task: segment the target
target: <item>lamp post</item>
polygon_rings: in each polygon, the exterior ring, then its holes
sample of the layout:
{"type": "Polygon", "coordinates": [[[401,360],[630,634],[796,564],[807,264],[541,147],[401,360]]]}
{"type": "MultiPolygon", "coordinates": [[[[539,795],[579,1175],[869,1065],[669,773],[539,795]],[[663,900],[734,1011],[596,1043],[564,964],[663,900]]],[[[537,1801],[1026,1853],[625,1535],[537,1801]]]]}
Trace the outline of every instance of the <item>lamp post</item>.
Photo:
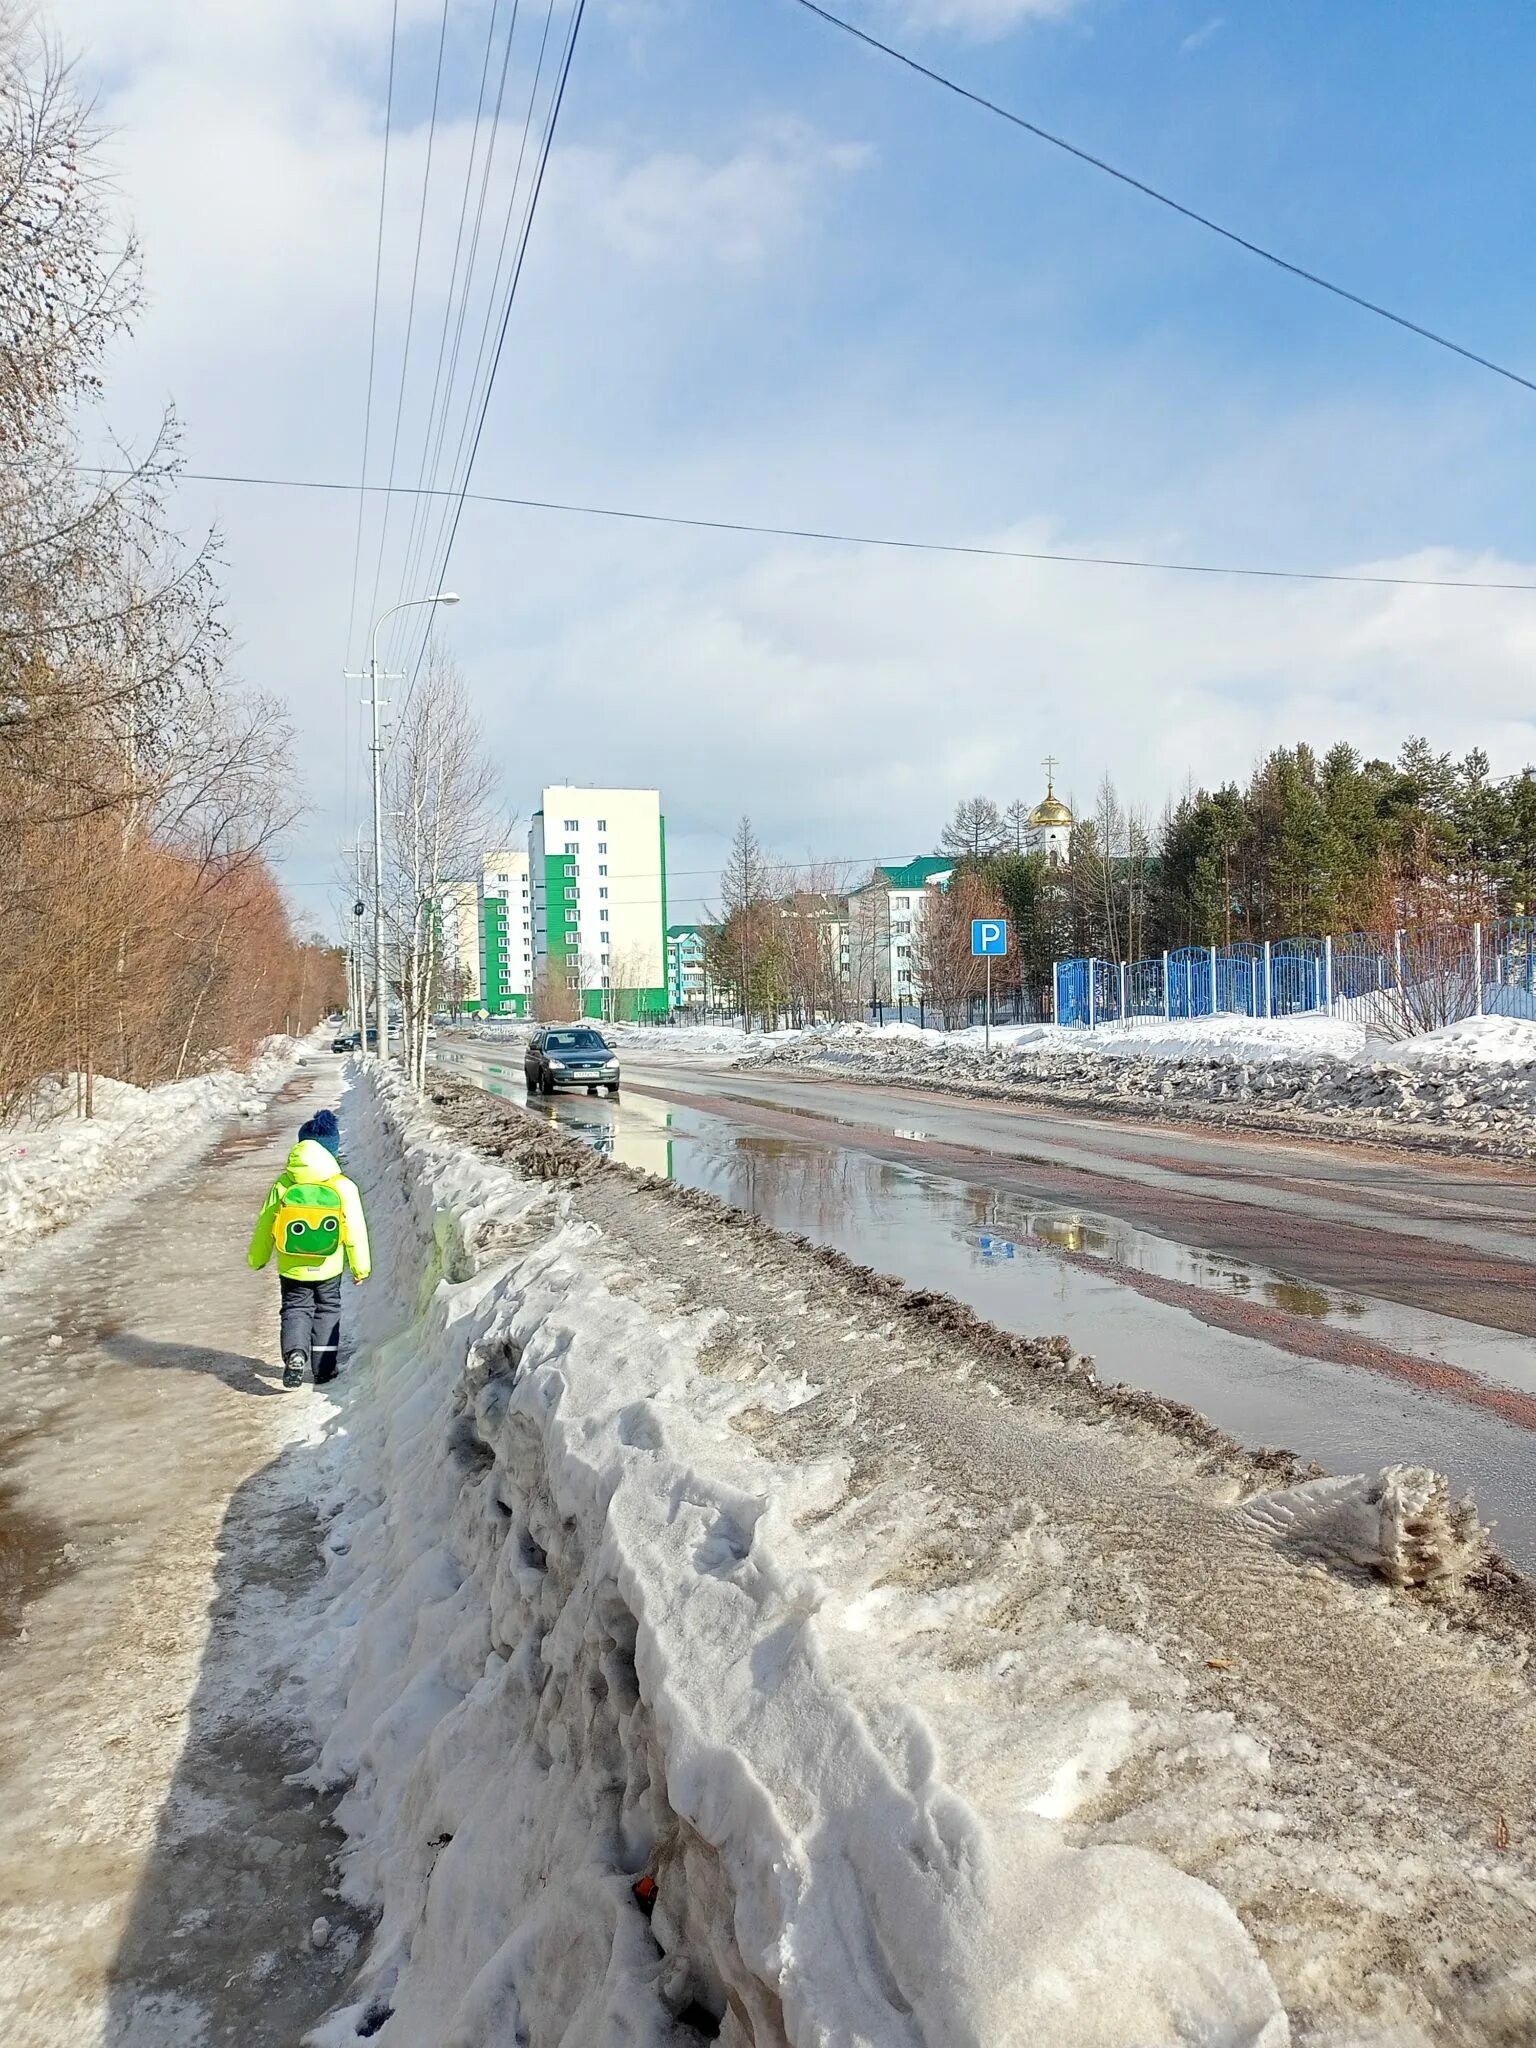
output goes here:
{"type": "Polygon", "coordinates": [[[460,600],[456,593],[440,592],[420,599],[403,601],[387,610],[374,624],[371,635],[369,669],[371,721],[373,850],[374,860],[373,963],[376,1041],[376,1055],[381,1062],[388,1058],[388,1001],[384,975],[383,919],[382,899],[381,758],[378,685],[379,679],[377,643],[380,629],[388,620],[402,610],[426,605],[455,604],[460,600]]]}

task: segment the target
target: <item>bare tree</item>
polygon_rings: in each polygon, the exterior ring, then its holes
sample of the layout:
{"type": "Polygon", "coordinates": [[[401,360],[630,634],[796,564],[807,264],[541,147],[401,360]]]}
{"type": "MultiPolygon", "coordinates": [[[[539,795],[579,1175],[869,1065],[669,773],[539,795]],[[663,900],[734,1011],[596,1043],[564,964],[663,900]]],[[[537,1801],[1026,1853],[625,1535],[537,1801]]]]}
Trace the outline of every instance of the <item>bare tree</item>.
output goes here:
{"type": "Polygon", "coordinates": [[[959,801],[953,816],[940,835],[939,851],[957,858],[968,858],[979,860],[1002,851],[1008,846],[1009,834],[996,804],[989,798],[979,796],[959,801]]]}
{"type": "Polygon", "coordinates": [[[926,1002],[940,1012],[947,1027],[953,1029],[968,1019],[971,1003],[985,986],[986,961],[972,955],[971,921],[1000,916],[1003,908],[995,892],[977,869],[959,868],[947,886],[931,888],[927,893],[923,914],[913,933],[913,959],[918,984],[926,1002]]]}
{"type": "Polygon", "coordinates": [[[441,982],[444,957],[443,902],[448,885],[481,864],[490,833],[497,776],[456,666],[432,643],[420,681],[391,744],[384,777],[388,820],[383,897],[394,981],[400,995],[405,1068],[415,1086],[425,1083],[427,1026],[441,982]]]}
{"type": "Polygon", "coordinates": [[[1007,850],[1017,855],[1025,853],[1030,825],[1031,806],[1018,798],[1010,802],[1003,813],[1007,850]]]}

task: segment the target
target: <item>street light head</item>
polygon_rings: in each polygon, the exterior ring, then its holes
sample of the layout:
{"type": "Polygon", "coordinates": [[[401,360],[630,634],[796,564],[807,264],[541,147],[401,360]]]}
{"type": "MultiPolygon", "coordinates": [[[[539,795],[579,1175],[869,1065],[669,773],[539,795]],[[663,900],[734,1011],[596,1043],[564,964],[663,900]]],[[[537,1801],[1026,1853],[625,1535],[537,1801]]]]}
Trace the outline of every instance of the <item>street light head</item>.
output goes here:
{"type": "Polygon", "coordinates": [[[429,602],[447,605],[455,605],[460,601],[459,594],[450,592],[441,592],[433,595],[429,602]]]}

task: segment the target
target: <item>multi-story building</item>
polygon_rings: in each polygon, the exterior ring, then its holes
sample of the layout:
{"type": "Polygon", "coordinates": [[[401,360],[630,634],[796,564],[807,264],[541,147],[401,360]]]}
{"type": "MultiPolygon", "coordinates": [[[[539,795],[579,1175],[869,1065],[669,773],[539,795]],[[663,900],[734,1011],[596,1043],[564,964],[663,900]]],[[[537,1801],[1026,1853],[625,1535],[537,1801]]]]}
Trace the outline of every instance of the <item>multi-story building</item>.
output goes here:
{"type": "Polygon", "coordinates": [[[705,936],[702,927],[697,924],[675,924],[667,928],[667,977],[670,1006],[675,1010],[702,1009],[706,1005],[705,936]]]}
{"type": "Polygon", "coordinates": [[[506,848],[487,855],[478,896],[482,1002],[486,1016],[527,1016],[534,976],[533,929],[529,854],[521,848],[506,848]]]}
{"type": "Polygon", "coordinates": [[[534,1001],[539,1015],[556,1017],[573,1013],[622,1020],[664,1012],[668,1008],[665,835],[658,791],[561,785],[545,787],[529,836],[534,1001]]]}
{"type": "Polygon", "coordinates": [[[948,883],[954,868],[954,860],[940,856],[915,857],[904,864],[879,866],[871,880],[849,894],[846,955],[850,996],[855,1009],[922,1000],[920,934],[925,910],[934,893],[948,883]]]}
{"type": "Polygon", "coordinates": [[[441,1003],[455,1014],[480,1012],[483,1002],[483,972],[479,886],[471,882],[455,882],[444,888],[440,901],[442,957],[441,1003]]]}

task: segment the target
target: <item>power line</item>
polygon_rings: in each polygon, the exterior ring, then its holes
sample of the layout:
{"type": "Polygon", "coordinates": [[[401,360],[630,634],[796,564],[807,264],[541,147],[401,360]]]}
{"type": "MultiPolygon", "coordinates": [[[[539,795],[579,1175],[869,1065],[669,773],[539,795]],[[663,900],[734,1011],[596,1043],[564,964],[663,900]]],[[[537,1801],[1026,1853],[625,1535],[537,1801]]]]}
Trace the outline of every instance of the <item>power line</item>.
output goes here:
{"type": "MultiPolygon", "coordinates": [[[[1490,579],[1413,576],[1097,555],[1059,550],[1031,550],[672,514],[629,508],[494,493],[372,484],[363,487],[369,494],[415,495],[648,525],[910,552],[1077,567],[1095,567],[1199,576],[1383,587],[1536,594],[1536,582],[1490,579]]],[[[251,474],[178,470],[181,480],[248,487],[296,489],[322,493],[357,491],[358,485],[327,480],[251,474]]],[[[121,467],[80,465],[95,474],[117,476],[133,473],[121,467]]]]}
{"type": "MultiPolygon", "coordinates": [[[[460,469],[474,414],[489,342],[502,298],[502,274],[523,185],[523,174],[553,23],[556,0],[546,0],[545,19],[533,68],[490,284],[486,295],[475,359],[468,379],[467,396],[447,474],[452,489],[461,484],[460,469]]],[[[437,561],[451,512],[445,501],[430,540],[431,517],[424,523],[422,552],[429,563],[437,561]]],[[[499,110],[513,53],[517,11],[514,7],[498,96],[499,110]]],[[[391,659],[411,639],[413,622],[402,618],[396,622],[395,635],[391,642],[391,659]]],[[[451,376],[456,378],[468,305],[465,301],[454,343],[451,376]]],[[[424,651],[434,621],[428,612],[421,622],[421,647],[424,651]]],[[[434,484],[446,434],[446,412],[439,447],[434,453],[434,484]]],[[[416,661],[410,662],[409,671],[414,683],[416,661]]],[[[429,587],[441,588],[441,575],[429,587]]],[[[481,207],[487,195],[482,188],[481,207]]]]}
{"type": "MultiPolygon", "coordinates": [[[[372,300],[362,448],[350,600],[343,669],[351,655],[355,631],[366,496],[366,484],[377,345],[383,247],[393,103],[393,90],[398,31],[398,0],[392,1],[389,60],[372,300]]],[[[343,827],[350,821],[351,700],[350,686],[344,679],[345,701],[343,740],[343,827]]]]}
{"type": "MultiPolygon", "coordinates": [[[[471,147],[467,164],[449,287],[444,300],[443,322],[417,484],[436,483],[456,386],[461,339],[473,290],[481,234],[519,16],[519,0],[513,0],[479,183],[478,199],[464,263],[462,290],[458,289],[460,257],[463,248],[501,1],[491,0],[471,147]],[[448,347],[450,324],[454,327],[451,354],[448,347]],[[453,319],[457,295],[457,321],[453,319]]],[[[419,496],[413,506],[401,594],[414,590],[430,523],[431,500],[419,496]]]]}
{"type": "MultiPolygon", "coordinates": [[[[400,371],[400,379],[387,482],[392,486],[394,482],[410,360],[425,221],[433,160],[450,0],[443,0],[439,39],[425,154],[424,167],[400,371]]],[[[387,497],[381,522],[369,616],[372,620],[378,616],[378,601],[392,501],[387,497]]]]}
{"type": "MultiPolygon", "coordinates": [[[[436,570],[434,587],[441,588],[447,574],[510,323],[554,138],[568,82],[586,0],[576,0],[524,218],[496,344],[488,370],[483,397],[446,542],[436,570]]],[[[425,628],[406,692],[402,713],[409,707],[427,642],[430,620],[425,628]]]]}
{"type": "Polygon", "coordinates": [[[1080,161],[1221,238],[1294,277],[1530,391],[1536,392],[1536,381],[1416,321],[1296,263],[1023,116],[967,87],[812,0],[795,0],[797,4],[827,24],[941,88],[1080,161]]]}

